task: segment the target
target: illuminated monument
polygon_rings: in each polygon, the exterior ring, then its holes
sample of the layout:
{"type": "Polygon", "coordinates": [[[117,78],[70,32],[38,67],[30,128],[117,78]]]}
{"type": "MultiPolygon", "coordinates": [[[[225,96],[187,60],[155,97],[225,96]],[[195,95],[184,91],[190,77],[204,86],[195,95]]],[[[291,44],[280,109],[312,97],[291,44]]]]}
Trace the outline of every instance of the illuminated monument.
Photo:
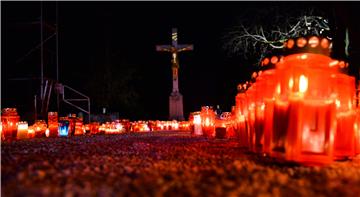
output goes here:
{"type": "Polygon", "coordinates": [[[179,120],[184,120],[183,111],[183,100],[182,96],[179,91],[178,80],[178,75],[179,63],[178,54],[179,52],[193,50],[193,45],[178,45],[177,40],[177,29],[173,27],[172,32],[172,45],[157,45],[156,48],[157,51],[161,51],[170,52],[172,55],[172,59],[173,87],[172,92],[169,98],[169,119],[172,120],[174,119],[179,120]]]}

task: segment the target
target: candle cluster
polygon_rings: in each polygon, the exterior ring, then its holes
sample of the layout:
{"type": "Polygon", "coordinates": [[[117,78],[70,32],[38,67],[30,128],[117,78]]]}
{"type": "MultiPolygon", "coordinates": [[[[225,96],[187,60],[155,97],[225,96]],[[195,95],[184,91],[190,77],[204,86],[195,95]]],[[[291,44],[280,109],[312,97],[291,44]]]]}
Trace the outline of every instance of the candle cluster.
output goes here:
{"type": "Polygon", "coordinates": [[[16,108],[6,108],[2,110],[0,129],[2,140],[10,140],[31,138],[38,137],[64,137],[88,134],[118,134],[126,132],[146,132],[155,131],[178,130],[189,130],[190,128],[188,121],[163,121],[157,120],[155,121],[151,120],[145,121],[141,120],[132,122],[127,119],[117,120],[110,122],[101,123],[99,122],[92,122],[88,124],[84,124],[82,118],[78,117],[74,114],[64,117],[58,117],[58,112],[48,112],[48,123],[44,120],[36,120],[34,124],[29,126],[27,121],[20,121],[20,117],[17,113],[16,108]]]}
{"type": "Polygon", "coordinates": [[[259,71],[253,73],[251,81],[238,85],[238,93],[235,98],[235,106],[232,111],[223,113],[222,117],[216,119],[211,107],[202,107],[201,111],[192,113],[190,119],[192,126],[193,134],[219,138],[234,137],[238,139],[240,145],[247,148],[253,152],[269,155],[279,159],[308,164],[328,164],[335,160],[349,159],[360,153],[360,130],[359,126],[360,116],[360,105],[356,98],[355,78],[346,74],[348,63],[330,58],[331,42],[326,38],[320,38],[312,35],[306,38],[289,39],[285,44],[285,51],[280,55],[274,55],[264,58],[261,62],[259,71]]]}
{"type": "Polygon", "coordinates": [[[204,136],[210,138],[232,138],[236,136],[235,130],[237,126],[235,123],[235,109],[231,112],[224,112],[218,115],[217,115],[212,106],[202,106],[200,111],[190,113],[189,120],[189,125],[192,135],[199,136],[204,136]]]}

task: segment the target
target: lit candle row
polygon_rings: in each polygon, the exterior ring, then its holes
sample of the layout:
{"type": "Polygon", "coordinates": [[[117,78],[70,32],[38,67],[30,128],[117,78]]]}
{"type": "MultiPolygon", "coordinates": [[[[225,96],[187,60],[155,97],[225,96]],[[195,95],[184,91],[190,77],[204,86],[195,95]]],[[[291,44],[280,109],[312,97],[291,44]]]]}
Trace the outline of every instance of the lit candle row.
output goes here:
{"type": "MultiPolygon", "coordinates": [[[[314,163],[323,164],[330,163],[335,159],[350,158],[359,153],[360,142],[359,119],[359,109],[356,114],[353,98],[355,94],[355,82],[353,77],[340,73],[341,65],[335,65],[335,61],[325,55],[312,53],[298,53],[280,58],[275,67],[261,73],[252,84],[241,85],[236,100],[235,120],[236,124],[236,132],[241,146],[248,147],[251,151],[269,154],[274,157],[304,163],[314,163]]],[[[269,60],[261,65],[269,64],[269,60]]]]}

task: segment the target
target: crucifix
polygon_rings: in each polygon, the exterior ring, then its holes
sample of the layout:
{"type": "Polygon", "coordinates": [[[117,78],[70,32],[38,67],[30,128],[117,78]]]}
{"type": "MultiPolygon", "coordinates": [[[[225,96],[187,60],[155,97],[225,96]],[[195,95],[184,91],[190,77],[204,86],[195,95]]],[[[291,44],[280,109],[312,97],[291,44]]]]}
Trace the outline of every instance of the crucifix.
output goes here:
{"type": "Polygon", "coordinates": [[[172,67],[172,71],[173,85],[172,92],[169,98],[169,119],[172,120],[184,120],[183,111],[183,101],[182,96],[179,91],[178,78],[179,61],[178,57],[178,53],[184,51],[188,51],[193,50],[193,45],[185,44],[181,45],[177,43],[178,39],[177,33],[177,29],[173,27],[171,36],[172,38],[172,45],[157,45],[156,48],[157,51],[170,52],[172,56],[172,61],[171,59],[172,67]]]}

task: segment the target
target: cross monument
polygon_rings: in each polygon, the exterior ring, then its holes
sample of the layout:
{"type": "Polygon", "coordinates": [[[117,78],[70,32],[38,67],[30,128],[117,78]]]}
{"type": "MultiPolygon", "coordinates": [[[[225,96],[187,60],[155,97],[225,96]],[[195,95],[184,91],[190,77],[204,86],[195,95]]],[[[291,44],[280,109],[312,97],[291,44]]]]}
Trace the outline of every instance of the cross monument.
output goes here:
{"type": "Polygon", "coordinates": [[[177,33],[177,29],[173,27],[172,32],[172,45],[157,45],[156,48],[157,51],[170,52],[172,55],[172,61],[171,59],[172,67],[172,71],[173,85],[172,92],[169,98],[169,119],[172,120],[184,120],[183,109],[183,100],[182,96],[179,91],[178,78],[179,61],[178,57],[178,53],[184,51],[189,51],[193,50],[193,45],[185,44],[181,45],[177,43],[178,38],[177,33]]]}

